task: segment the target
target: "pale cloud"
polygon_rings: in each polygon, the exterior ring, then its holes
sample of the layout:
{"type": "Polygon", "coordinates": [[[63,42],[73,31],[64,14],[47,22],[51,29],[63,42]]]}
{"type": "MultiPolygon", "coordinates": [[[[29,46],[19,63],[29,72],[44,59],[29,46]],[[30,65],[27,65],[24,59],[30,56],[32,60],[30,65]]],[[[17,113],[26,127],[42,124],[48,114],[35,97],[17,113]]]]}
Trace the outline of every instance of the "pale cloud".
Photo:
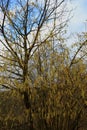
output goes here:
{"type": "Polygon", "coordinates": [[[68,8],[74,10],[72,12],[72,16],[73,16],[70,21],[69,24],[68,29],[68,33],[69,39],[67,44],[69,47],[74,43],[78,41],[77,33],[81,33],[87,31],[87,21],[86,23],[87,17],[87,0],[70,0],[72,1],[68,0],[68,8]]]}
{"type": "Polygon", "coordinates": [[[0,25],[2,22],[3,15],[0,10],[0,25]]]}
{"type": "Polygon", "coordinates": [[[70,22],[69,27],[69,31],[72,33],[85,31],[85,23],[87,19],[87,11],[86,13],[87,7],[87,0],[72,0],[72,2],[69,2],[69,3],[68,7],[71,8],[72,6],[73,10],[73,17],[70,22]]]}

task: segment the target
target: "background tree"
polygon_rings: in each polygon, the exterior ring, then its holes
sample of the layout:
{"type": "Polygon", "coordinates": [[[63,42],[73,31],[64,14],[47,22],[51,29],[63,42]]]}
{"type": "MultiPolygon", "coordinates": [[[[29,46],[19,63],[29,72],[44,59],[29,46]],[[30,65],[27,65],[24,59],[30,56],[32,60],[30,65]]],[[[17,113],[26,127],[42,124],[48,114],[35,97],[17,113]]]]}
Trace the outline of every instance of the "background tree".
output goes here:
{"type": "MultiPolygon", "coordinates": [[[[18,92],[23,95],[23,98],[26,109],[30,109],[29,111],[31,119],[30,120],[31,123],[32,121],[32,116],[31,118],[32,113],[30,100],[30,96],[31,94],[30,89],[33,85],[34,78],[38,78],[34,76],[37,73],[33,72],[35,73],[32,72],[36,70],[29,70],[30,64],[32,63],[32,59],[39,50],[40,47],[53,39],[54,39],[54,41],[59,38],[59,33],[63,33],[63,29],[67,23],[67,19],[65,17],[66,9],[64,8],[65,6],[65,0],[56,0],[54,1],[50,0],[34,1],[24,0],[26,1],[17,0],[14,2],[10,0],[0,0],[0,11],[2,15],[2,18],[0,24],[0,41],[2,44],[4,48],[1,53],[0,55],[1,59],[1,63],[0,64],[1,68],[0,83],[2,86],[4,88],[12,90],[16,90],[18,92]],[[33,79],[31,81],[31,75],[29,75],[33,73],[33,79]]],[[[40,75],[40,55],[39,58],[39,65],[38,72],[40,75]]],[[[31,124],[30,127],[32,126],[32,122],[31,124]]]]}
{"type": "Polygon", "coordinates": [[[79,129],[81,119],[83,119],[86,106],[87,103],[86,98],[86,70],[87,72],[86,64],[83,57],[86,56],[86,40],[81,39],[75,48],[76,51],[72,59],[70,49],[63,44],[66,42],[63,35],[66,32],[64,28],[66,25],[68,20],[65,16],[67,12],[65,6],[66,5],[65,0],[56,0],[54,1],[50,0],[34,1],[24,0],[26,1],[16,0],[15,2],[8,0],[0,0],[0,10],[2,15],[2,19],[0,23],[0,41],[3,46],[0,56],[1,61],[0,62],[0,83],[4,89],[11,90],[2,93],[1,98],[3,101],[1,104],[2,109],[1,110],[0,116],[1,123],[9,128],[15,129],[14,126],[16,122],[18,130],[21,123],[25,129],[36,130],[40,129],[41,130],[74,130],[79,129]],[[7,109],[3,112],[4,105],[7,109]],[[24,104],[20,101],[24,100],[24,104]],[[20,103],[20,110],[18,108],[20,103]],[[2,123],[5,122],[6,124],[2,123]]]}
{"type": "MultiPolygon", "coordinates": [[[[19,114],[15,115],[15,111],[19,106],[17,105],[14,107],[10,109],[11,113],[11,114],[8,112],[7,116],[4,112],[4,119],[10,119],[13,124],[12,128],[14,128],[15,123],[13,121],[17,120],[19,124],[20,124],[21,121],[23,123],[21,125],[17,124],[18,130],[20,127],[18,126],[23,126],[25,128],[29,129],[29,126],[26,125],[31,121],[33,121],[33,125],[34,129],[38,129],[43,130],[47,129],[52,130],[58,129],[67,130],[74,130],[79,129],[81,128],[83,124],[81,121],[85,117],[84,114],[86,115],[85,111],[86,109],[86,103],[85,105],[86,97],[86,80],[87,78],[85,74],[86,72],[86,63],[85,65],[82,59],[78,62],[72,65],[70,69],[69,65],[70,66],[69,52],[67,48],[65,47],[64,46],[61,52],[55,49],[50,45],[48,47],[48,43],[44,45],[46,46],[41,48],[40,47],[39,53],[37,52],[35,56],[32,59],[32,61],[29,70],[31,72],[30,70],[34,70],[30,73],[31,81],[31,85],[33,81],[33,87],[31,87],[29,91],[30,91],[29,95],[31,106],[29,110],[31,110],[31,114],[28,115],[23,105],[23,101],[21,104],[20,94],[18,97],[16,92],[14,95],[11,95],[12,92],[10,90],[10,96],[6,96],[5,98],[6,93],[4,93],[4,101],[1,106],[7,106],[7,111],[9,108],[8,103],[4,103],[7,101],[8,102],[12,96],[12,107],[16,101],[17,100],[20,105],[20,110],[19,108],[18,113],[19,114]],[[20,111],[21,112],[23,113],[19,116],[20,111]],[[41,67],[40,71],[37,69],[41,67]],[[9,115],[12,115],[12,119],[9,115]],[[32,115],[32,119],[31,117],[30,115],[32,115]],[[14,114],[13,116],[12,111],[14,114]],[[32,80],[35,79],[34,81],[32,80]],[[25,118],[28,117],[27,119],[25,118]]],[[[2,112],[1,115],[3,115],[2,112]]]]}

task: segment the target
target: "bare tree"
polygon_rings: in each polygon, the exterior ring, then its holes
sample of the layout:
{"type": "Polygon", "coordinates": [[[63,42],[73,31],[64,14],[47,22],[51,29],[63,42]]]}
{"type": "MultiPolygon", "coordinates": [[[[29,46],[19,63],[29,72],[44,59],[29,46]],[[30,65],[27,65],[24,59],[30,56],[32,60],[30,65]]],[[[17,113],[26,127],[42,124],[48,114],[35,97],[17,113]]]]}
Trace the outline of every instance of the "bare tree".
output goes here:
{"type": "Polygon", "coordinates": [[[30,108],[28,95],[29,95],[29,79],[29,62],[30,64],[32,58],[35,54],[35,53],[38,49],[38,48],[47,42],[53,39],[55,40],[58,39],[58,35],[61,31],[62,34],[63,29],[67,23],[67,19],[65,17],[66,12],[65,5],[65,0],[45,0],[39,1],[41,0],[33,1],[28,0],[20,1],[22,0],[17,0],[14,2],[10,0],[0,0],[0,10],[2,17],[0,24],[0,42],[4,47],[4,51],[0,54],[1,64],[0,62],[1,72],[2,70],[0,77],[1,83],[0,83],[4,88],[13,89],[19,90],[24,96],[24,100],[26,108],[30,108]],[[20,84],[24,84],[24,88],[23,86],[21,91],[20,84]],[[28,81],[28,83],[25,82],[28,81]]]}

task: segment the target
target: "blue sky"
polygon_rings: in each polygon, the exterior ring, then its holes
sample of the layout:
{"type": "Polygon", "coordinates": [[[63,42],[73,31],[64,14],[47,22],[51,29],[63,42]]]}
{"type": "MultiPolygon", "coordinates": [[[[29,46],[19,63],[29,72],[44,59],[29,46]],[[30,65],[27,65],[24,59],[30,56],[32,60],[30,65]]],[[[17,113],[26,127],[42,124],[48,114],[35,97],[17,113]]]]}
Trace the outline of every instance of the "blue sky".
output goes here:
{"type": "Polygon", "coordinates": [[[86,23],[87,17],[87,0],[73,0],[70,2],[68,2],[68,6],[70,9],[73,8],[73,13],[72,11],[73,17],[70,22],[69,25],[69,29],[70,33],[84,32],[85,30],[85,24],[86,26],[86,32],[87,30],[87,21],[86,23]]]}
{"type": "MultiPolygon", "coordinates": [[[[68,2],[68,7],[69,9],[73,9],[72,13],[73,17],[71,20],[70,20],[68,29],[70,33],[75,33],[85,31],[85,23],[86,25],[86,31],[87,29],[87,21],[86,23],[87,17],[87,0],[67,0],[68,2]]],[[[1,18],[1,13],[0,16],[1,18]]]]}
{"type": "MultiPolygon", "coordinates": [[[[80,32],[84,32],[85,30],[85,24],[86,26],[86,32],[87,30],[87,21],[86,23],[87,17],[87,0],[67,0],[68,2],[68,7],[69,9],[73,9],[72,13],[73,17],[71,19],[69,23],[68,32],[70,34],[75,34],[80,32]]],[[[2,17],[1,13],[0,15],[0,19],[2,17]]],[[[71,39],[70,42],[72,39],[71,37],[71,39]]]]}

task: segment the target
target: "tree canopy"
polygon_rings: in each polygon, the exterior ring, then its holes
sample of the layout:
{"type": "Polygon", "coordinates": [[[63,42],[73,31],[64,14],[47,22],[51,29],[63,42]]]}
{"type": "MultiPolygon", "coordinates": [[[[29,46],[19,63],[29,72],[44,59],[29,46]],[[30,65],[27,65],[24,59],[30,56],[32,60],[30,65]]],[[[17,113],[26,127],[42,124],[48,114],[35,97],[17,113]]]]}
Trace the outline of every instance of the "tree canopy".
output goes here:
{"type": "Polygon", "coordinates": [[[0,23],[0,43],[2,44],[3,48],[0,55],[0,84],[3,91],[0,92],[1,99],[0,108],[0,123],[1,127],[8,129],[22,129],[39,130],[80,130],[81,127],[85,128],[84,122],[86,121],[87,98],[86,92],[87,90],[86,83],[87,85],[87,65],[86,60],[87,52],[86,54],[87,35],[86,33],[78,34],[78,43],[73,44],[73,48],[67,47],[68,42],[65,36],[67,29],[66,27],[68,23],[70,17],[69,16],[70,12],[67,9],[66,0],[22,0],[15,0],[13,3],[13,0],[0,0],[0,13],[2,16],[0,23]]]}

